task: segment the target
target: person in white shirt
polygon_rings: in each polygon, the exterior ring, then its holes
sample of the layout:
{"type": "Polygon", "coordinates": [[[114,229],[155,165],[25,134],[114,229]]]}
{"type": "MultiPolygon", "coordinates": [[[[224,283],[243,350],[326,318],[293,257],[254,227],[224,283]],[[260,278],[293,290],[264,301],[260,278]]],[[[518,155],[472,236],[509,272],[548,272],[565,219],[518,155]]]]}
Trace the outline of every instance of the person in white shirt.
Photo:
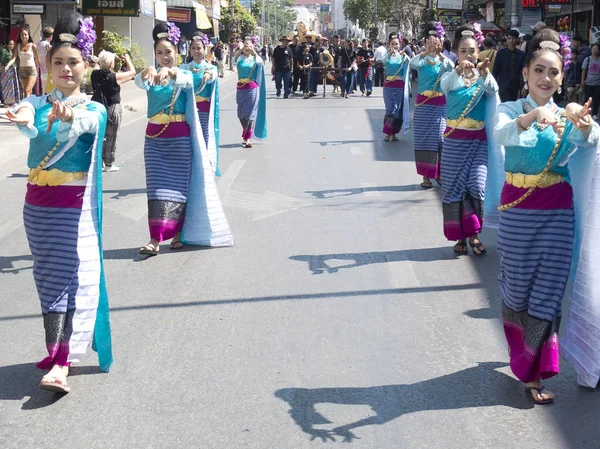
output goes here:
{"type": "Polygon", "coordinates": [[[47,54],[51,46],[50,42],[52,38],[54,31],[53,27],[45,27],[42,32],[42,39],[36,44],[40,63],[41,79],[41,94],[45,94],[47,77],[48,76],[47,59],[47,54]]]}
{"type": "Polygon", "coordinates": [[[379,42],[379,43],[374,52],[375,68],[374,87],[383,87],[385,80],[385,65],[383,61],[387,54],[387,48],[383,42],[379,42]]]}

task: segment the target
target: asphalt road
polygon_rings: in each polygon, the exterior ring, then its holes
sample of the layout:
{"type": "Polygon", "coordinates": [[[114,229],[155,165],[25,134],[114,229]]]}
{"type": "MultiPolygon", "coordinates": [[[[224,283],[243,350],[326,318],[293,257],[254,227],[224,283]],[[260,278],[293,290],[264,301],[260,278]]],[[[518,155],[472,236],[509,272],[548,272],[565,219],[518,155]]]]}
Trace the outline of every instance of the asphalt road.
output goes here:
{"type": "Polygon", "coordinates": [[[71,372],[72,393],[63,398],[36,389],[42,374],[33,364],[44,356],[43,330],[21,215],[26,180],[25,141],[11,128],[0,128],[0,449],[52,447],[111,448],[293,449],[321,447],[392,448],[511,448],[580,449],[600,447],[600,393],[577,387],[573,370],[563,361],[563,373],[546,384],[558,395],[555,405],[535,408],[507,367],[508,356],[499,318],[499,299],[495,279],[498,269],[494,232],[483,233],[490,252],[485,258],[456,258],[442,233],[440,190],[422,191],[414,168],[411,135],[395,143],[382,142],[383,103],[380,88],[369,98],[276,99],[270,81],[268,100],[269,139],[248,150],[240,147],[241,131],[235,112],[235,83],[231,76],[221,84],[221,177],[217,182],[237,244],[231,249],[190,249],[174,254],[164,245],[160,256],[144,261],[137,256],[137,248],[148,241],[143,153],[145,98],[132,84],[124,89],[125,114],[117,151],[120,172],[105,174],[105,258],[111,306],[115,362],[110,374],[99,373],[93,352],[71,372]]]}

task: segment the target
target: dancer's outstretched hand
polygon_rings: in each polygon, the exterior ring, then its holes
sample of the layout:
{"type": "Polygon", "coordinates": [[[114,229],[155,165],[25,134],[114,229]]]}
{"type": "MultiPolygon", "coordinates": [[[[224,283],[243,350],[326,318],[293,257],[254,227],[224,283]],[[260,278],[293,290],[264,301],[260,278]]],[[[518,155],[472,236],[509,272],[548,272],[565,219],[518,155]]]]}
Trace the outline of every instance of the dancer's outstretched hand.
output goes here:
{"type": "Polygon", "coordinates": [[[591,111],[592,98],[589,98],[587,102],[583,106],[573,102],[568,104],[565,109],[567,115],[567,119],[576,127],[581,130],[588,128],[592,123],[592,119],[590,115],[591,111]]]}

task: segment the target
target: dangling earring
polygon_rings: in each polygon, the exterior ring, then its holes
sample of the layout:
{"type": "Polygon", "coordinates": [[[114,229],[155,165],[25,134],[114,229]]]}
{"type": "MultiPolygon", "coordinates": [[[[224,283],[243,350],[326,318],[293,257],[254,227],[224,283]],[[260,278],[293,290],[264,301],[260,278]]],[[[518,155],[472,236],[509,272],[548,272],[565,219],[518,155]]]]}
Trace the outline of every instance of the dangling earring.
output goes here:
{"type": "Polygon", "coordinates": [[[528,88],[527,79],[524,79],[524,89],[527,90],[528,90],[528,88]]]}
{"type": "Polygon", "coordinates": [[[562,88],[563,87],[559,86],[557,91],[559,95],[562,93],[562,88]]]}

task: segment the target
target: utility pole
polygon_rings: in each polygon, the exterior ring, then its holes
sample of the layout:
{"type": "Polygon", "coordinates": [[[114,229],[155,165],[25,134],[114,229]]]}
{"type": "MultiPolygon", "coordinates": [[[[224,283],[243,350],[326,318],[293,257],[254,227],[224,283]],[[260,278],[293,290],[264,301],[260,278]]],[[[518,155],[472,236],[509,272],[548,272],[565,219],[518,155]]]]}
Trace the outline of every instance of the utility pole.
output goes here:
{"type": "MultiPolygon", "coordinates": [[[[237,50],[237,46],[235,40],[230,38],[230,47],[229,66],[229,70],[233,72],[233,58],[237,50]]],[[[231,16],[230,31],[231,35],[235,37],[235,35],[232,31],[234,30],[235,16],[234,6],[235,0],[230,0],[231,4],[231,16]]]]}
{"type": "Polygon", "coordinates": [[[265,0],[262,0],[261,13],[261,30],[262,28],[261,37],[261,45],[265,45],[265,0]]]}

